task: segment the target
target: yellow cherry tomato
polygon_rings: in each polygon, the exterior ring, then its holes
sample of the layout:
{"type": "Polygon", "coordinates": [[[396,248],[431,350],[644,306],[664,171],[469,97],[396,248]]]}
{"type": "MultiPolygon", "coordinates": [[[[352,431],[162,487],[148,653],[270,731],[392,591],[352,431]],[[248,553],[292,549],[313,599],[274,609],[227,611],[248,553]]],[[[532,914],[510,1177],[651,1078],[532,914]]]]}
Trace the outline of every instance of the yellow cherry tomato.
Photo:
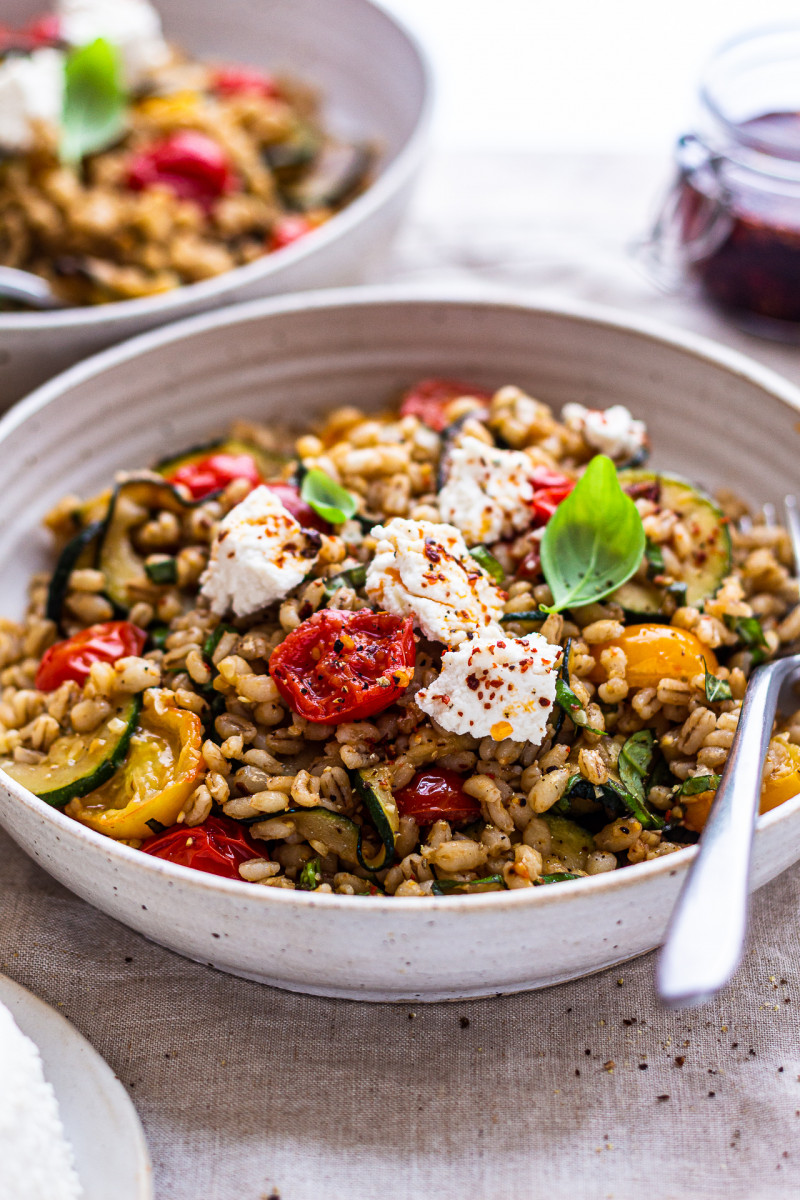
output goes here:
{"type": "Polygon", "coordinates": [[[657,687],[663,679],[674,679],[689,682],[696,676],[704,673],[704,663],[710,673],[715,674],[718,669],[718,662],[712,650],[700,642],[696,635],[685,629],[661,624],[641,624],[627,627],[620,637],[591,647],[591,651],[598,663],[590,678],[597,683],[606,681],[606,672],[599,662],[600,654],[607,648],[621,648],[627,658],[626,681],[630,688],[657,687]]]}
{"type": "MultiPolygon", "coordinates": [[[[762,784],[759,811],[763,814],[792,798],[800,792],[800,747],[790,743],[785,746],[789,756],[781,773],[771,777],[762,784]]],[[[684,826],[696,832],[702,832],[708,817],[715,792],[706,791],[694,797],[681,797],[681,803],[685,807],[684,826]]]]}
{"type": "Polygon", "coordinates": [[[164,96],[147,97],[137,103],[138,113],[161,126],[168,126],[194,121],[198,112],[201,98],[199,93],[189,90],[184,90],[164,96]]]}
{"type": "Polygon", "coordinates": [[[125,763],[108,782],[81,799],[73,800],[67,807],[68,814],[97,831],[116,839],[142,839],[153,835],[154,829],[146,823],[153,820],[167,827],[174,824],[186,801],[196,786],[202,767],[201,749],[204,728],[197,714],[173,707],[158,712],[154,706],[142,711],[125,763]]]}

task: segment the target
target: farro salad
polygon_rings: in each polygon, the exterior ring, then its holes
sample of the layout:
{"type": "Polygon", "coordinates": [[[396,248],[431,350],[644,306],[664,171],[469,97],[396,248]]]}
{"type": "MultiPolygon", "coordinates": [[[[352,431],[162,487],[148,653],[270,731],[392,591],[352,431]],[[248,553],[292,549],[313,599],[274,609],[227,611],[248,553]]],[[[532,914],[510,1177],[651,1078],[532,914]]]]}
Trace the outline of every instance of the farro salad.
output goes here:
{"type": "MultiPolygon", "coordinates": [[[[720,781],[751,668],[800,635],[800,610],[787,533],[750,514],[730,493],[713,498],[677,474],[649,470],[646,426],[619,405],[601,411],[567,403],[560,415],[513,385],[491,392],[455,380],[426,378],[377,416],[344,407],[300,435],[239,421],[219,441],[118,476],[99,497],[66,496],[46,519],[60,550],[52,575],[34,578],[24,622],[0,621],[0,765],[12,778],[77,821],[142,851],[202,871],[268,886],[352,895],[431,896],[551,885],[652,860],[697,839],[720,781]]],[[[800,711],[773,732],[764,775],[762,812],[800,793],[800,711]]]]}
{"type": "Polygon", "coordinates": [[[364,187],[373,155],[369,147],[336,140],[322,128],[317,97],[308,85],[243,65],[194,61],[165,41],[159,16],[147,0],[56,0],[55,10],[18,31],[0,26],[0,264],[42,274],[67,304],[84,305],[148,296],[221,274],[298,240],[326,221],[364,187]]]}

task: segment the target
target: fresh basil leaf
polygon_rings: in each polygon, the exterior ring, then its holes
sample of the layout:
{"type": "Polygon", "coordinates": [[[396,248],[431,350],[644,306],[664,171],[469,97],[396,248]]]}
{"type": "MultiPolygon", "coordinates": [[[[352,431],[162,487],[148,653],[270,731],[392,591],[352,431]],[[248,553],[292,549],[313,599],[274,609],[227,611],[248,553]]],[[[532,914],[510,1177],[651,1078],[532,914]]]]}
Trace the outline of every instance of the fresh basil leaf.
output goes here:
{"type": "Polygon", "coordinates": [[[571,492],[559,505],[546,526],[541,545],[541,559],[544,576],[553,594],[554,602],[547,611],[554,612],[589,604],[608,596],[631,577],[640,565],[645,547],[645,535],[640,515],[633,501],[621,488],[613,462],[607,456],[597,455],[589,463],[584,474],[571,492]]]}
{"type": "Polygon", "coordinates": [[[652,763],[654,751],[654,736],[651,730],[641,730],[628,738],[621,749],[617,765],[621,782],[627,791],[638,801],[639,805],[644,806],[646,801],[645,781],[652,763]]]}
{"type": "Polygon", "coordinates": [[[365,564],[359,564],[325,580],[324,585],[325,598],[330,599],[340,588],[349,588],[355,590],[364,585],[366,581],[367,568],[365,564]]]}
{"type": "Polygon", "coordinates": [[[572,721],[574,725],[584,729],[588,732],[603,735],[604,731],[589,726],[586,712],[582,703],[564,678],[559,677],[556,681],[556,702],[572,721]]]}
{"type": "Polygon", "coordinates": [[[573,872],[557,872],[543,875],[534,880],[534,886],[553,884],[576,879],[583,877],[573,872]]]}
{"type": "Polygon", "coordinates": [[[705,685],[705,693],[707,701],[711,703],[721,701],[732,700],[732,694],[730,686],[728,682],[717,677],[710,673],[704,659],[705,685]]]}
{"type": "Polygon", "coordinates": [[[721,781],[721,775],[711,774],[713,775],[699,776],[691,777],[675,790],[674,796],[687,795],[685,796],[697,795],[707,791],[714,791],[718,788],[721,781]]]}
{"type": "Polygon", "coordinates": [[[725,616],[726,625],[736,633],[739,639],[750,651],[753,665],[757,665],[767,658],[768,644],[761,624],[756,616],[740,618],[725,616]]]}
{"type": "Polygon", "coordinates": [[[126,120],[127,96],[123,83],[122,62],[117,48],[103,38],[98,38],[93,42],[70,51],[66,59],[64,97],[61,124],[60,158],[66,163],[77,164],[87,155],[103,149],[114,143],[124,131],[126,120]]]}
{"type": "Polygon", "coordinates": [[[436,880],[432,886],[432,894],[437,895],[444,895],[452,893],[467,893],[501,890],[505,890],[506,886],[502,875],[496,874],[469,881],[447,880],[436,880]]]}
{"type": "Polygon", "coordinates": [[[355,497],[318,467],[307,472],[302,481],[301,492],[302,499],[311,506],[318,515],[332,524],[341,524],[355,514],[357,505],[355,497]]]}
{"type": "Polygon", "coordinates": [[[479,545],[470,549],[469,553],[478,563],[483,569],[498,585],[502,584],[505,578],[505,572],[502,566],[484,545],[479,545]]]}
{"type": "Polygon", "coordinates": [[[656,576],[663,575],[665,568],[664,556],[661,548],[658,544],[647,538],[644,552],[647,565],[647,575],[652,581],[656,576]]]}
{"type": "Polygon", "coordinates": [[[315,890],[319,885],[322,879],[321,872],[321,863],[319,858],[313,858],[305,863],[300,873],[297,886],[302,890],[315,890]]]}

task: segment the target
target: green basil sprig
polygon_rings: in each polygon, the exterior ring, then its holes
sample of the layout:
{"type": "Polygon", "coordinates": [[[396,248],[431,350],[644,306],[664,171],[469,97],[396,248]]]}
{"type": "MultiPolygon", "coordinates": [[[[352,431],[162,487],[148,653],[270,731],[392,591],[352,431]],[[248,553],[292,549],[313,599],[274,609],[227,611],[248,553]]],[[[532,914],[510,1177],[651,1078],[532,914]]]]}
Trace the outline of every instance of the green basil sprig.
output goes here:
{"type": "Polygon", "coordinates": [[[556,681],[556,701],[573,723],[576,726],[584,729],[588,732],[605,736],[603,731],[589,725],[587,715],[583,704],[564,678],[559,677],[556,681]]]}
{"type": "Polygon", "coordinates": [[[607,456],[599,455],[593,458],[573,490],[560,504],[546,526],[541,545],[541,559],[544,576],[553,594],[554,601],[547,611],[555,612],[596,602],[611,594],[634,574],[641,562],[645,547],[645,535],[640,515],[633,501],[621,488],[613,462],[607,456]]]}
{"type": "Polygon", "coordinates": [[[505,576],[505,571],[499,562],[484,545],[479,545],[470,549],[469,553],[478,563],[489,576],[499,585],[503,583],[505,576]]]}
{"type": "Polygon", "coordinates": [[[127,94],[123,84],[122,64],[118,49],[104,38],[98,38],[87,45],[76,48],[68,54],[65,65],[65,83],[61,127],[60,157],[65,163],[77,164],[87,155],[103,149],[114,143],[124,131],[126,120],[127,94]]]}
{"type": "Polygon", "coordinates": [[[721,781],[721,775],[715,774],[710,775],[690,777],[681,785],[675,789],[674,794],[676,796],[687,795],[688,796],[700,794],[707,791],[716,791],[721,781]]]}
{"type": "Polygon", "coordinates": [[[335,481],[325,472],[318,468],[314,468],[306,473],[303,479],[301,489],[301,497],[321,517],[332,524],[342,524],[356,513],[356,499],[352,494],[335,481]]]}

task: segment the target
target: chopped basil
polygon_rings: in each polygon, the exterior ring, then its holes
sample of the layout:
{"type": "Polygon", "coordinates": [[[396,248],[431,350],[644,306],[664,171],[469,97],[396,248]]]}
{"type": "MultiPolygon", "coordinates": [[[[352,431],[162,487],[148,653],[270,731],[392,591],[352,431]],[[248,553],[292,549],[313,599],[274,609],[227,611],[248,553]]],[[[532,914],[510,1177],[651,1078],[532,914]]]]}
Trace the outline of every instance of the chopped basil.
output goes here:
{"type": "Polygon", "coordinates": [[[60,157],[65,163],[78,164],[85,156],[109,147],[121,136],[125,127],[127,97],[123,82],[122,62],[117,48],[104,38],[98,38],[91,43],[71,50],[66,58],[64,97],[61,125],[60,157]]]}
{"type": "Polygon", "coordinates": [[[714,774],[702,776],[695,776],[688,779],[674,791],[674,796],[686,795],[685,796],[697,795],[707,791],[714,791],[718,788],[721,781],[721,775],[714,774]]]}
{"type": "Polygon", "coordinates": [[[211,661],[223,636],[227,633],[233,633],[238,635],[236,630],[231,626],[225,623],[220,623],[207,637],[203,645],[203,655],[211,661]]]}
{"type": "Polygon", "coordinates": [[[167,639],[170,633],[168,626],[164,625],[159,625],[149,629],[148,634],[154,648],[163,650],[167,639]]]}
{"type": "Polygon", "coordinates": [[[555,599],[548,611],[556,612],[596,602],[611,594],[634,574],[641,562],[645,547],[645,535],[640,515],[633,501],[621,488],[613,462],[605,455],[597,455],[590,462],[584,474],[570,494],[561,502],[545,527],[541,548],[542,570],[555,599]]]}
{"type": "Polygon", "coordinates": [[[708,671],[707,665],[704,661],[705,679],[705,693],[707,701],[711,703],[721,701],[732,700],[732,694],[730,686],[728,682],[715,676],[708,671]]]}
{"type": "Polygon", "coordinates": [[[664,556],[661,547],[657,544],[647,537],[645,547],[645,557],[647,564],[647,575],[651,580],[664,573],[665,567],[664,556]]]}
{"type": "Polygon", "coordinates": [[[321,872],[321,863],[319,858],[313,858],[305,863],[299,875],[297,885],[299,889],[306,890],[315,890],[319,885],[322,879],[321,872]]]}
{"type": "Polygon", "coordinates": [[[443,895],[460,892],[465,894],[488,891],[505,890],[505,884],[502,875],[497,874],[469,881],[447,880],[435,881],[432,886],[433,895],[443,895]]]}
{"type": "Polygon", "coordinates": [[[535,886],[553,884],[576,879],[583,877],[573,872],[558,872],[542,875],[533,881],[535,886]]]}
{"type": "Polygon", "coordinates": [[[145,571],[149,580],[156,584],[175,584],[177,580],[177,560],[173,557],[164,557],[154,561],[145,563],[145,571]]]}
{"type": "Polygon", "coordinates": [[[737,618],[726,616],[726,623],[737,635],[740,641],[750,650],[752,662],[755,666],[767,658],[768,644],[761,624],[757,617],[751,617],[737,618]]]}
{"type": "Polygon", "coordinates": [[[479,545],[470,549],[469,553],[478,563],[483,569],[498,585],[502,584],[505,578],[505,573],[503,568],[498,561],[484,545],[479,545]]]}
{"type": "Polygon", "coordinates": [[[314,468],[306,473],[302,481],[301,490],[301,498],[311,506],[318,515],[332,524],[342,524],[356,513],[356,500],[354,496],[319,468],[314,468]]]}
{"type": "Polygon", "coordinates": [[[560,677],[556,681],[556,702],[575,725],[595,734],[603,734],[603,731],[590,726],[583,704],[564,678],[560,677]]]}
{"type": "Polygon", "coordinates": [[[652,771],[655,755],[655,738],[651,730],[641,730],[628,738],[621,748],[617,767],[622,788],[621,797],[629,812],[647,829],[661,828],[664,823],[663,819],[650,811],[646,803],[648,787],[648,777],[652,771]]]}

